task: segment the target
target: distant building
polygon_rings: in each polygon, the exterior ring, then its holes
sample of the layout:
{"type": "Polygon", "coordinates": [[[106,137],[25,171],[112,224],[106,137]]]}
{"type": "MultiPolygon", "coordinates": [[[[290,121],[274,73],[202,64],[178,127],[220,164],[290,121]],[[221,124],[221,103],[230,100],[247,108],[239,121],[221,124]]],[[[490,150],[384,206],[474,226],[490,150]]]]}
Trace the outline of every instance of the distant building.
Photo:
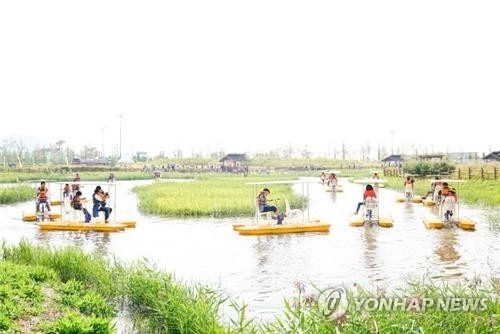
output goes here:
{"type": "Polygon", "coordinates": [[[483,157],[484,160],[491,161],[500,161],[500,151],[495,151],[483,157]]]}
{"type": "Polygon", "coordinates": [[[477,160],[479,158],[479,154],[476,152],[451,152],[446,154],[447,159],[454,162],[465,162],[477,160]]]}
{"type": "Polygon", "coordinates": [[[234,172],[248,171],[248,160],[246,156],[246,154],[228,154],[218,161],[221,163],[221,168],[223,171],[234,172]]]}
{"type": "Polygon", "coordinates": [[[477,160],[480,155],[476,152],[451,152],[449,153],[433,153],[429,154],[409,155],[391,155],[383,159],[381,162],[387,165],[392,164],[392,165],[406,161],[410,160],[415,161],[437,162],[442,161],[464,162],[477,160]]]}
{"type": "Polygon", "coordinates": [[[418,155],[418,160],[425,161],[440,161],[444,159],[446,155],[442,154],[421,154],[423,155],[418,155]]]}
{"type": "Polygon", "coordinates": [[[404,160],[401,154],[396,155],[394,154],[391,155],[383,159],[382,160],[383,163],[400,163],[404,162],[404,160]]]}

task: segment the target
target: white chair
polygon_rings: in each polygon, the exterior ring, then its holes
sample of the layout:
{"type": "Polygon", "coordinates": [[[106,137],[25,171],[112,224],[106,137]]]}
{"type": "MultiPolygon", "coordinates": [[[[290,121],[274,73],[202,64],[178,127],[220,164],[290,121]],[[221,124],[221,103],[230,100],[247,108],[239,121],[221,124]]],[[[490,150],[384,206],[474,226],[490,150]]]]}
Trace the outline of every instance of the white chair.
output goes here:
{"type": "Polygon", "coordinates": [[[268,220],[272,220],[272,212],[260,212],[259,206],[258,203],[255,203],[255,221],[268,220]]]}
{"type": "Polygon", "coordinates": [[[451,217],[448,217],[450,222],[451,221],[455,221],[457,217],[453,217],[455,216],[456,208],[456,202],[455,197],[449,195],[444,198],[443,204],[440,209],[441,213],[442,220],[446,220],[446,212],[449,211],[452,213],[451,217]]]}
{"type": "Polygon", "coordinates": [[[377,220],[378,218],[378,212],[377,207],[378,209],[377,201],[375,198],[371,197],[368,197],[365,199],[365,218],[367,218],[366,216],[369,215],[370,220],[377,220]],[[371,214],[368,213],[372,212],[371,213],[371,214]]]}
{"type": "Polygon", "coordinates": [[[287,198],[285,198],[285,213],[286,217],[290,219],[302,216],[303,214],[302,210],[298,209],[291,209],[290,206],[289,202],[287,198]]]}
{"type": "Polygon", "coordinates": [[[72,222],[78,222],[82,220],[83,211],[81,210],[76,210],[72,208],[70,210],[69,208],[68,214],[69,220],[72,222]]]}

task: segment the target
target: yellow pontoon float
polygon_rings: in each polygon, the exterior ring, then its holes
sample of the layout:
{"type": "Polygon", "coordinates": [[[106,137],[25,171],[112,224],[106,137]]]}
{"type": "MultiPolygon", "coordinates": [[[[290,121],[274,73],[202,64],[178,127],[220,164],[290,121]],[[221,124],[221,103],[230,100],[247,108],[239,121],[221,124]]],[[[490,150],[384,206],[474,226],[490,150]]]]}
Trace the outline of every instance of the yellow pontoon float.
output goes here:
{"type": "MultiPolygon", "coordinates": [[[[117,232],[125,230],[127,228],[135,228],[136,224],[135,220],[128,220],[118,221],[116,218],[116,193],[117,195],[116,189],[117,183],[78,182],[79,184],[96,185],[101,185],[103,189],[107,186],[108,194],[113,188],[113,218],[111,223],[105,223],[101,221],[84,222],[83,211],[72,209],[68,200],[62,202],[60,206],[60,212],[57,218],[50,222],[42,222],[38,224],[40,230],[49,231],[86,231],[109,232],[117,232]]],[[[63,188],[66,182],[57,182],[60,186],[60,193],[62,196],[63,188]]],[[[87,210],[90,212],[93,210],[87,210]]]]}
{"type": "Polygon", "coordinates": [[[419,204],[424,202],[424,200],[421,196],[415,195],[414,197],[413,195],[411,199],[408,199],[404,197],[400,196],[396,198],[396,202],[401,203],[408,202],[410,201],[414,203],[418,203],[419,204]]]}
{"type": "Polygon", "coordinates": [[[281,234],[294,233],[317,232],[329,232],[330,224],[321,221],[317,219],[311,221],[309,210],[309,182],[306,180],[293,180],[289,181],[254,182],[246,184],[254,186],[252,194],[257,194],[257,186],[261,186],[277,184],[302,184],[302,192],[307,201],[306,205],[306,210],[295,209],[291,209],[287,199],[285,199],[285,218],[282,224],[278,224],[271,217],[271,213],[261,213],[255,202],[255,215],[253,224],[233,224],[233,229],[241,235],[264,235],[281,234]]]}
{"type": "Polygon", "coordinates": [[[427,207],[431,207],[435,205],[436,203],[435,204],[434,200],[427,198],[423,200],[423,205],[427,207]]]}
{"type": "MultiPolygon", "coordinates": [[[[38,215],[35,213],[27,213],[23,214],[23,221],[32,222],[33,222],[37,221],[38,215]]],[[[48,214],[48,216],[49,220],[53,221],[61,218],[61,214],[60,213],[56,213],[52,212],[48,214]]]]}
{"type": "MultiPolygon", "coordinates": [[[[364,200],[363,211],[361,215],[355,214],[351,217],[350,221],[350,225],[354,227],[360,227],[366,224],[376,224],[382,227],[393,227],[393,222],[392,218],[388,217],[381,217],[379,214],[379,202],[378,197],[379,195],[376,191],[376,198],[371,197],[364,200]]],[[[363,195],[365,190],[365,186],[369,184],[374,185],[378,185],[382,184],[387,181],[378,179],[362,179],[360,180],[355,180],[354,183],[363,185],[363,195]]]]}
{"type": "Polygon", "coordinates": [[[116,232],[125,230],[126,226],[122,224],[93,223],[71,222],[56,222],[52,223],[38,223],[40,230],[49,231],[86,231],[109,232],[116,232]]]}
{"type": "MultiPolygon", "coordinates": [[[[472,231],[475,230],[475,223],[471,220],[467,218],[460,217],[459,202],[458,195],[457,193],[456,201],[451,198],[452,197],[443,199],[439,206],[438,212],[438,216],[430,215],[425,218],[423,222],[427,229],[436,229],[456,227],[466,230],[472,231]],[[449,214],[451,211],[451,215],[449,214]]],[[[446,182],[450,184],[454,183],[458,184],[468,182],[464,180],[441,180],[442,182],[446,182]]]]}

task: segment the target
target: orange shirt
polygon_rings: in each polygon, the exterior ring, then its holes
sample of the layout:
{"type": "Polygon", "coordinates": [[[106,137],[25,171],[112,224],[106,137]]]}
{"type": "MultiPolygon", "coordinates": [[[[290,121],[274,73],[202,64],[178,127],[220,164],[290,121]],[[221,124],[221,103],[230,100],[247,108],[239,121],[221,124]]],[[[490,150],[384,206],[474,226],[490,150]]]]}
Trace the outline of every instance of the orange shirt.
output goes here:
{"type": "Polygon", "coordinates": [[[38,188],[38,198],[41,199],[47,199],[47,191],[49,191],[45,188],[38,188]]]}

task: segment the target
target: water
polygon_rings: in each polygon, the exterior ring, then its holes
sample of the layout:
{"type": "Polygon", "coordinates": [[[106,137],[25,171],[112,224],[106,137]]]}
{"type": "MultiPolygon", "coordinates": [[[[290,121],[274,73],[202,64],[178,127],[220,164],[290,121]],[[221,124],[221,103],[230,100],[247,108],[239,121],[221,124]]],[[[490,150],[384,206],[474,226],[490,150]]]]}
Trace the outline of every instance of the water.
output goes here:
{"type": "MultiPolygon", "coordinates": [[[[295,296],[294,281],[306,282],[308,292],[313,292],[312,284],[322,287],[359,283],[369,288],[399,286],[408,279],[429,277],[451,281],[463,278],[472,278],[477,275],[486,278],[499,275],[500,250],[498,222],[492,222],[491,217],[499,217],[490,211],[461,205],[460,214],[475,220],[477,231],[471,232],[458,229],[426,230],[421,220],[434,209],[411,203],[394,203],[398,192],[380,188],[380,214],[394,218],[394,227],[388,229],[373,227],[354,228],[349,226],[349,219],[361,197],[361,186],[342,180],[345,192],[335,194],[325,192],[323,187],[314,179],[310,185],[310,206],[311,218],[320,218],[332,224],[330,233],[293,234],[270,236],[241,236],[232,230],[232,224],[246,219],[201,219],[185,220],[143,216],[138,213],[136,197],[131,191],[133,186],[147,184],[152,181],[133,181],[117,183],[117,197],[118,218],[137,218],[137,228],[118,233],[41,232],[34,224],[21,221],[22,212],[33,211],[34,203],[26,203],[0,207],[0,238],[14,244],[23,238],[47,245],[76,245],[87,251],[95,250],[106,255],[114,254],[119,260],[130,261],[146,258],[165,270],[175,272],[177,278],[187,282],[203,282],[219,288],[231,297],[249,304],[249,310],[255,317],[268,319],[283,308],[283,298],[295,296]]],[[[84,187],[84,195],[90,197],[91,186],[84,187]]],[[[301,191],[301,185],[295,191],[301,191]]]]}

